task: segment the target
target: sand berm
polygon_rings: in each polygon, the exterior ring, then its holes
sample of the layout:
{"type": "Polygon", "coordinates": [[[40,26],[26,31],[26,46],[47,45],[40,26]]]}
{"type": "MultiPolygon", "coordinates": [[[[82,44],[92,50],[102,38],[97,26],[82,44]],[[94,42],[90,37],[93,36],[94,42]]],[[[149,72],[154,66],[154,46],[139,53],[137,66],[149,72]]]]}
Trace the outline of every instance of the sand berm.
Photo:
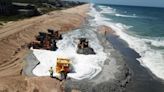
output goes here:
{"type": "Polygon", "coordinates": [[[37,35],[39,31],[40,32],[46,32],[48,28],[54,29],[61,30],[61,32],[69,31],[75,29],[79,27],[84,23],[87,16],[86,13],[89,9],[89,4],[84,4],[86,5],[83,5],[64,10],[58,11],[54,11],[44,15],[27,19],[22,20],[6,24],[6,25],[1,28],[0,29],[0,92],[62,92],[62,82],[60,82],[54,79],[52,79],[48,77],[30,77],[22,76],[22,69],[25,65],[23,61],[24,57],[26,56],[29,51],[26,46],[27,46],[27,44],[35,39],[35,35],[37,35]]]}

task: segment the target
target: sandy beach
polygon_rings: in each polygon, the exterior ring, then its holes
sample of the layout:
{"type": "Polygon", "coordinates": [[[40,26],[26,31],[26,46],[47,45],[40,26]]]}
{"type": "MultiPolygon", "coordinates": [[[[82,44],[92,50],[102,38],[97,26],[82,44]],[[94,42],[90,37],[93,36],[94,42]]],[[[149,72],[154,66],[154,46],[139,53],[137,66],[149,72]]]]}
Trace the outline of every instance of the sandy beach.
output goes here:
{"type": "MultiPolygon", "coordinates": [[[[128,68],[123,57],[118,51],[113,48],[112,44],[107,41],[105,37],[107,37],[104,35],[110,35],[108,34],[114,35],[114,31],[112,31],[112,29],[106,26],[102,25],[102,26],[97,27],[97,32],[93,32],[92,34],[96,34],[98,36],[96,36],[100,42],[100,43],[104,48],[104,52],[107,53],[108,53],[107,58],[104,63],[102,67],[102,71],[95,77],[92,79],[74,80],[75,79],[67,80],[65,83],[65,91],[67,92],[71,92],[73,88],[74,89],[79,91],[77,92],[120,92],[124,91],[125,88],[127,84],[130,80],[131,76],[131,72],[128,68]]],[[[90,38],[86,36],[88,35],[83,35],[84,37],[88,38],[90,38]]],[[[87,33],[85,29],[84,31],[87,33]]]]}
{"type": "Polygon", "coordinates": [[[85,22],[86,14],[89,8],[89,5],[81,5],[83,6],[78,6],[73,8],[60,11],[55,11],[41,16],[14,22],[7,24],[0,29],[0,49],[1,47],[0,54],[0,91],[11,92],[51,92],[49,91],[57,92],[61,92],[62,90],[61,86],[61,82],[58,81],[54,79],[50,79],[49,77],[30,77],[22,76],[22,70],[25,64],[23,61],[24,57],[26,56],[29,51],[26,47],[28,43],[32,41],[38,33],[39,32],[46,32],[48,28],[61,30],[61,32],[69,31],[73,29],[75,29],[79,27],[85,22]]]}
{"type": "MultiPolygon", "coordinates": [[[[0,29],[0,40],[1,38],[0,47],[1,48],[0,55],[0,60],[1,58],[0,65],[0,91],[15,92],[110,92],[122,92],[125,88],[131,77],[131,72],[125,62],[124,57],[120,53],[120,52],[114,49],[112,44],[106,39],[107,35],[115,35],[115,33],[110,27],[103,25],[93,27],[89,24],[88,20],[89,20],[87,13],[90,9],[88,4],[60,11],[51,12],[45,15],[11,23],[7,25],[0,29]],[[48,28],[61,30],[66,40],[60,41],[66,44],[69,43],[74,44],[72,38],[82,37],[86,37],[90,42],[91,47],[95,50],[99,57],[103,57],[101,58],[97,58],[99,62],[97,66],[98,66],[98,72],[93,72],[94,76],[90,75],[85,75],[82,79],[78,80],[72,78],[65,81],[61,81],[47,77],[41,76],[39,77],[34,75],[32,71],[40,62],[36,58],[28,48],[27,50],[27,44],[33,40],[35,36],[39,32],[45,32],[48,28]],[[104,57],[105,57],[105,61],[101,60],[104,57]],[[105,52],[106,54],[101,54],[105,52]],[[105,56],[100,56],[102,55],[107,55],[105,56]]],[[[77,78],[79,77],[74,77],[77,78]]]]}
{"type": "Polygon", "coordinates": [[[127,1],[119,0],[121,2],[100,0],[89,0],[89,4],[81,2],[86,2],[86,0],[71,1],[49,0],[36,0],[32,1],[26,0],[0,0],[0,76],[0,92],[164,92],[164,25],[164,10],[163,5],[164,1],[159,2],[158,1],[149,1],[135,2],[131,0],[127,1]],[[31,3],[25,3],[26,1],[31,3]],[[21,3],[15,3],[17,2],[23,2],[21,3]],[[31,15],[37,15],[32,17],[31,15]]]}

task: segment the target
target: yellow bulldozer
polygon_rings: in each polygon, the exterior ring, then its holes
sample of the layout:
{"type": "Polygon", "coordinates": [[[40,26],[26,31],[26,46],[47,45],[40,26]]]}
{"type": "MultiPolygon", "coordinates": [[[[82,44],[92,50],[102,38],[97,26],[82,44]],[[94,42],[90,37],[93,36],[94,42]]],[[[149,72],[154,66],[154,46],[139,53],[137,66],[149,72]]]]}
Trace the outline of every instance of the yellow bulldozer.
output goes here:
{"type": "Polygon", "coordinates": [[[67,72],[68,74],[71,70],[71,66],[70,59],[64,58],[57,58],[56,69],[56,73],[60,74],[60,79],[62,80],[67,78],[67,72]]]}

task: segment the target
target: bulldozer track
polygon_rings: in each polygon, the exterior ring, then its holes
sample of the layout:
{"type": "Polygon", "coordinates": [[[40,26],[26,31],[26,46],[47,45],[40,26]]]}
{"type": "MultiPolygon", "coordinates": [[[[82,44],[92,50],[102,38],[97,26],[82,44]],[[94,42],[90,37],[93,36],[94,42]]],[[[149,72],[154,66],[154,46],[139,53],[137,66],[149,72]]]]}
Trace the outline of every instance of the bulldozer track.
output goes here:
{"type": "Polygon", "coordinates": [[[3,70],[8,69],[6,68],[11,68],[11,67],[16,65],[20,62],[14,62],[18,60],[19,59],[15,59],[15,60],[8,62],[5,63],[0,65],[0,71],[3,70]]]}

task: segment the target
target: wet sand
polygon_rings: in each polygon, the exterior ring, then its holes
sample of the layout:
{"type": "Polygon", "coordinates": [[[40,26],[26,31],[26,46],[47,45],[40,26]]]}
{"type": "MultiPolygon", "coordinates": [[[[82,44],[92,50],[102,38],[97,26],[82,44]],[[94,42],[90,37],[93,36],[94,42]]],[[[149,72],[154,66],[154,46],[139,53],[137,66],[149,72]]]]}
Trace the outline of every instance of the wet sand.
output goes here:
{"type": "Polygon", "coordinates": [[[29,51],[29,52],[24,59],[25,64],[26,63],[24,67],[23,66],[22,74],[26,76],[31,76],[29,77],[35,76],[32,71],[33,71],[34,68],[39,64],[40,64],[39,60],[35,57],[32,51],[29,51]]]}
{"type": "Polygon", "coordinates": [[[125,92],[164,92],[164,82],[156,77],[156,76],[153,75],[151,71],[140,65],[139,61],[138,61],[135,59],[140,57],[140,56],[137,52],[132,49],[128,47],[128,44],[117,36],[115,35],[109,34],[111,35],[107,35],[107,39],[111,44],[112,42],[113,47],[121,53],[125,59],[126,63],[129,67],[129,68],[132,72],[132,75],[131,80],[127,85],[126,90],[125,88],[125,92]]]}
{"type": "Polygon", "coordinates": [[[97,37],[101,43],[104,48],[104,52],[109,53],[110,51],[110,54],[102,67],[103,67],[103,69],[100,74],[98,74],[95,78],[91,79],[77,80],[71,79],[66,81],[65,84],[65,90],[66,92],[70,92],[74,89],[78,90],[78,92],[120,92],[124,91],[127,84],[130,80],[131,76],[131,72],[128,68],[123,57],[118,51],[113,48],[112,44],[107,41],[105,37],[105,35],[111,34],[112,32],[113,31],[109,28],[105,26],[102,26],[98,27],[98,34],[96,31],[97,37]]]}

